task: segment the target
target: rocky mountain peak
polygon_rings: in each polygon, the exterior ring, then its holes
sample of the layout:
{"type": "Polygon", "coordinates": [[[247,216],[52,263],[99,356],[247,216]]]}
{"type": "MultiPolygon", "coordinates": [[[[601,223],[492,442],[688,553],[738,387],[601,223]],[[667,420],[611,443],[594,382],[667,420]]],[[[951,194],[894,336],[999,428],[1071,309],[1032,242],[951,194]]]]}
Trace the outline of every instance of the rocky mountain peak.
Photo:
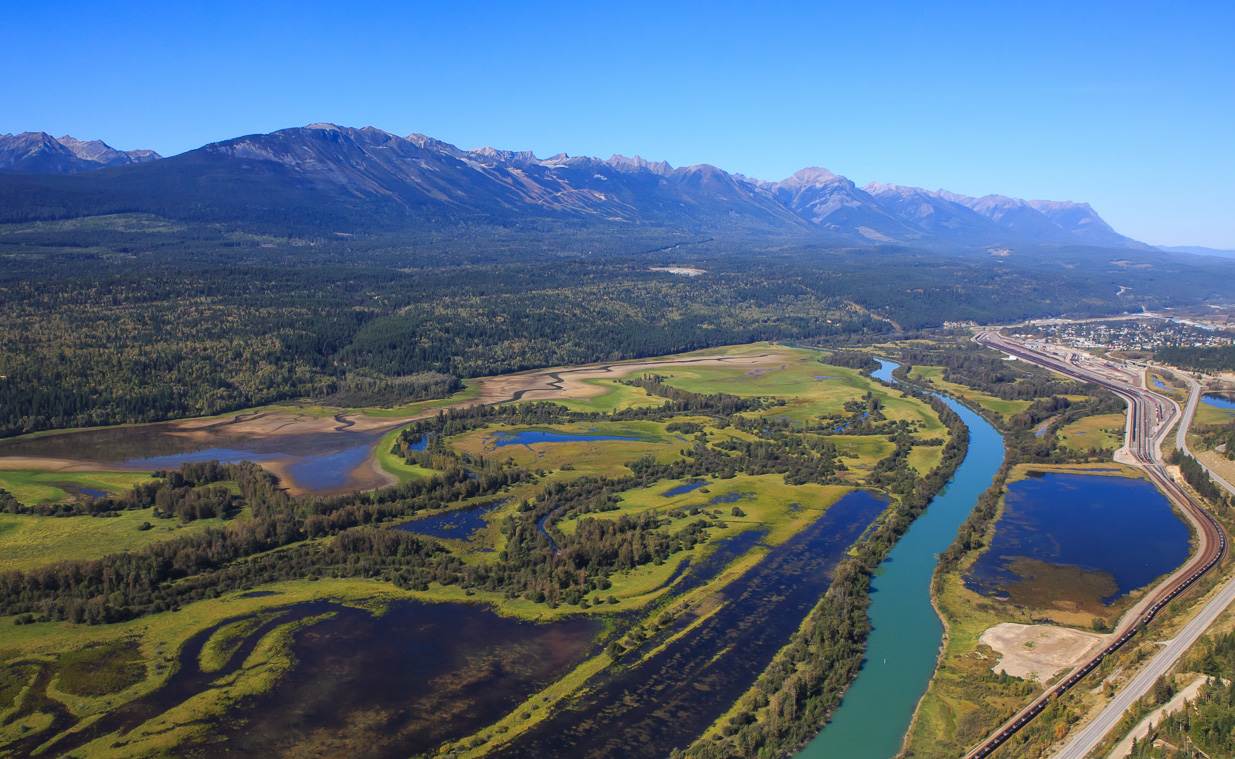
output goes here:
{"type": "Polygon", "coordinates": [[[842,177],[837,175],[822,167],[807,167],[796,172],[790,177],[780,182],[779,186],[790,188],[800,188],[814,186],[821,186],[838,181],[849,181],[842,177]]]}

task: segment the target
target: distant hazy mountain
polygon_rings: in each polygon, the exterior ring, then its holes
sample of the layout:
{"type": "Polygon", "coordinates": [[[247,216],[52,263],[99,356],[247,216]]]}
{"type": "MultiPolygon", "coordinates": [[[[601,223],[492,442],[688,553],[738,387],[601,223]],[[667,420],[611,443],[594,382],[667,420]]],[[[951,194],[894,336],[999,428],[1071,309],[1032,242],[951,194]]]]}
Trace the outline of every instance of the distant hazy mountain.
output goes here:
{"type": "Polygon", "coordinates": [[[44,174],[62,174],[96,170],[101,168],[147,162],[162,158],[151,150],[119,151],[99,140],[81,141],[67,135],[58,139],[41,132],[26,132],[16,135],[10,134],[0,135],[0,172],[44,174]]]}
{"type": "Polygon", "coordinates": [[[705,165],[675,168],[666,163],[615,155],[608,159],[556,155],[542,160],[528,151],[465,150],[421,134],[400,137],[368,126],[362,129],[317,124],[218,142],[165,160],[148,151],[118,152],[98,141],[87,143],[35,133],[0,137],[0,202],[0,221],[141,211],[174,218],[255,223],[287,229],[380,232],[432,231],[447,225],[506,225],[544,218],[577,226],[592,221],[696,232],[720,230],[745,234],[788,236],[841,244],[898,244],[922,247],[978,249],[994,245],[1051,244],[1147,248],[1113,231],[1087,204],[987,196],[978,198],[886,184],[857,188],[852,181],[821,168],[807,168],[780,182],[755,180],[705,165]],[[122,166],[112,172],[66,177],[17,177],[12,173],[67,174],[105,166],[122,166]]]}
{"type": "Polygon", "coordinates": [[[1008,238],[1008,229],[964,205],[945,197],[946,193],[933,193],[920,188],[885,184],[871,183],[862,189],[886,210],[925,234],[974,246],[979,246],[996,244],[1008,238]]]}
{"type": "Polygon", "coordinates": [[[1156,246],[1161,250],[1176,253],[1182,253],[1198,255],[1235,258],[1235,250],[1217,249],[1200,246],[1156,246]]]}
{"type": "Polygon", "coordinates": [[[852,237],[856,236],[864,242],[906,242],[918,240],[925,236],[888,211],[866,192],[858,188],[848,179],[816,166],[798,171],[791,177],[773,185],[760,184],[762,188],[803,219],[832,232],[852,237]]]}

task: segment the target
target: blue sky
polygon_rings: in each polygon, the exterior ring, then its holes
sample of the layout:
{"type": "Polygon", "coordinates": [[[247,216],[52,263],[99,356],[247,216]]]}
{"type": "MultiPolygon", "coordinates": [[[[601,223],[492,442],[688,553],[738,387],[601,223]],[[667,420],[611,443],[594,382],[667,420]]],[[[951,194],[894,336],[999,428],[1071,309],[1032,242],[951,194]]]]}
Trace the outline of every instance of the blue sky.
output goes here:
{"type": "Polygon", "coordinates": [[[861,183],[880,181],[967,193],[1087,201],[1119,231],[1150,243],[1235,246],[1235,2],[801,2],[359,2],[40,2],[6,0],[0,19],[0,132],[41,131],[173,154],[216,140],[319,121],[427,134],[458,145],[606,156],[617,152],[680,165],[707,163],[763,179],[780,179],[805,166],[820,165],[861,183]]]}

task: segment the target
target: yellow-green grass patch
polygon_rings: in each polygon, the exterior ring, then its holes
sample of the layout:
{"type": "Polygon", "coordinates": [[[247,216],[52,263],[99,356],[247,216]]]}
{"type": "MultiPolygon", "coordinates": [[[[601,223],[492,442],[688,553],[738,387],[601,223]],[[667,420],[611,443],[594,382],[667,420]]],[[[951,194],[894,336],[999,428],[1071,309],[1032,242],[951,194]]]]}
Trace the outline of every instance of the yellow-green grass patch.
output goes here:
{"type": "MultiPolygon", "coordinates": [[[[666,492],[682,483],[675,481],[663,481],[651,486],[623,492],[618,510],[588,513],[579,518],[616,519],[622,516],[656,512],[668,519],[671,512],[685,510],[686,515],[674,520],[675,529],[700,517],[689,513],[692,508],[719,512],[726,528],[710,530],[713,542],[749,529],[768,528],[768,533],[763,542],[770,546],[778,545],[812,522],[851,489],[847,486],[801,485],[786,485],[779,474],[762,475],[738,475],[729,479],[709,478],[706,486],[676,496],[664,497],[666,492]],[[743,516],[733,515],[734,508],[742,512],[743,516]],[[735,496],[741,499],[723,502],[735,496]]],[[[567,534],[573,534],[577,526],[576,518],[555,523],[557,528],[567,534]]]]}
{"type": "Polygon", "coordinates": [[[0,470],[0,487],[12,494],[20,502],[26,505],[33,505],[43,501],[62,501],[75,496],[70,490],[74,488],[82,488],[114,494],[124,493],[136,483],[150,480],[149,472],[72,472],[29,470],[0,470]]]}
{"type": "Polygon", "coordinates": [[[1060,429],[1058,436],[1061,443],[1072,450],[1083,451],[1093,448],[1118,449],[1123,445],[1125,426],[1127,417],[1123,414],[1107,414],[1085,417],[1060,429]]]}
{"type": "Polygon", "coordinates": [[[884,436],[835,435],[825,438],[834,444],[845,466],[851,470],[868,471],[873,468],[878,461],[889,456],[897,447],[884,436]]]}
{"type": "Polygon", "coordinates": [[[785,406],[776,406],[761,413],[766,416],[786,417],[793,421],[810,421],[829,414],[842,414],[845,402],[860,399],[868,392],[881,400],[884,415],[893,422],[902,420],[921,423],[923,434],[946,435],[946,428],[928,405],[916,400],[902,397],[900,393],[866,377],[856,370],[820,363],[816,352],[795,349],[783,364],[753,370],[745,367],[711,366],[679,366],[661,373],[669,377],[668,384],[689,391],[703,393],[726,393],[743,396],[773,396],[785,400],[785,406]]]}
{"type": "Polygon", "coordinates": [[[405,459],[393,451],[403,428],[398,428],[387,433],[380,439],[375,449],[374,457],[383,471],[395,476],[400,483],[431,476],[435,473],[434,470],[417,465],[407,463],[405,459]]]}
{"type": "Polygon", "coordinates": [[[920,475],[924,475],[939,465],[943,457],[944,446],[924,446],[918,445],[911,450],[908,457],[908,464],[920,475]]]}
{"type": "Polygon", "coordinates": [[[117,516],[99,517],[84,516],[68,517],[0,514],[0,563],[5,569],[26,570],[61,560],[91,559],[131,550],[168,539],[222,525],[224,520],[216,519],[197,520],[183,525],[177,520],[154,518],[150,509],[116,512],[117,516]],[[138,529],[145,521],[154,525],[150,530],[138,529]]]}
{"type": "Polygon", "coordinates": [[[566,399],[553,401],[573,411],[609,413],[630,408],[657,407],[664,405],[668,399],[650,395],[643,388],[630,386],[615,380],[599,378],[583,380],[584,384],[603,388],[604,393],[588,398],[566,399]]]}
{"type": "Polygon", "coordinates": [[[668,384],[684,390],[706,394],[725,393],[747,397],[758,396],[774,396],[785,400],[785,405],[768,410],[767,415],[785,416],[794,421],[805,421],[825,414],[841,412],[845,401],[858,399],[867,391],[879,387],[854,370],[820,364],[813,355],[799,350],[795,356],[789,357],[783,364],[759,368],[724,366],[676,366],[657,373],[669,377],[668,384]],[[817,379],[825,375],[830,379],[817,379]]]}

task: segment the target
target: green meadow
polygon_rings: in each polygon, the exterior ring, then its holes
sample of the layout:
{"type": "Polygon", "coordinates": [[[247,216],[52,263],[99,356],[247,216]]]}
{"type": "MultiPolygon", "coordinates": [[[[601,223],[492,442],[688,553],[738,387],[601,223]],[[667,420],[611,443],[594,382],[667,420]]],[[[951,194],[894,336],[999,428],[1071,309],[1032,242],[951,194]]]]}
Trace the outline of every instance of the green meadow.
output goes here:
{"type": "Polygon", "coordinates": [[[204,519],[182,524],[177,520],[154,518],[150,509],[115,512],[117,516],[91,516],[64,517],[0,514],[0,562],[5,570],[26,570],[56,561],[99,558],[107,555],[128,551],[184,534],[221,526],[224,522],[219,519],[204,519]],[[140,529],[146,522],[154,526],[149,529],[140,529]]]}
{"type": "Polygon", "coordinates": [[[25,505],[34,505],[45,500],[55,502],[65,500],[80,493],[79,487],[115,495],[125,492],[137,482],[150,479],[149,472],[68,472],[21,470],[0,470],[0,487],[10,493],[25,505]]]}
{"type": "Polygon", "coordinates": [[[1058,434],[1061,443],[1071,450],[1084,451],[1090,448],[1102,448],[1114,451],[1123,445],[1126,419],[1125,414],[1109,414],[1086,417],[1061,428],[1058,434]]]}

